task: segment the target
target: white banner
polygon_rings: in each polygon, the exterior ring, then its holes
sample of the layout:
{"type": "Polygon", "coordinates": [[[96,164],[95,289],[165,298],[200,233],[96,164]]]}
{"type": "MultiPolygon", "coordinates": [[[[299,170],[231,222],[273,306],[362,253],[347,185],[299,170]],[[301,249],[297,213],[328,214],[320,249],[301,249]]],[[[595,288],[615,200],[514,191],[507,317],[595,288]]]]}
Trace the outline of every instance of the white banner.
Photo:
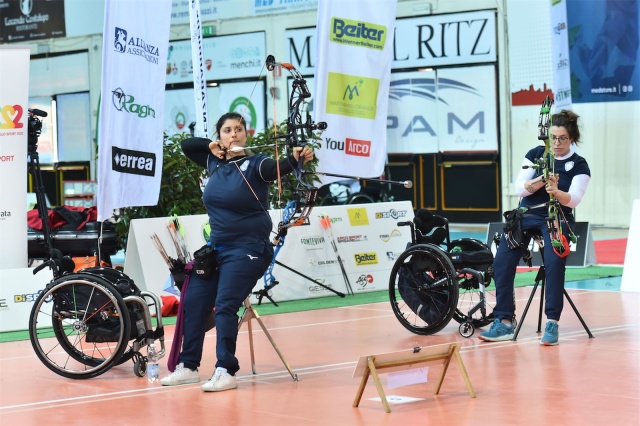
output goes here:
{"type": "Polygon", "coordinates": [[[551,0],[551,26],[552,31],[551,38],[552,42],[553,90],[555,105],[555,109],[558,111],[562,109],[572,109],[571,77],[570,68],[566,1],[564,0],[551,0]]]}
{"type": "Polygon", "coordinates": [[[27,266],[27,176],[24,169],[27,162],[27,149],[29,70],[30,51],[29,46],[0,46],[0,233],[2,240],[0,247],[0,269],[23,268],[27,266]]]}
{"type": "MultiPolygon", "coordinates": [[[[396,0],[379,0],[373,8],[367,0],[352,0],[347,2],[334,0],[320,0],[318,11],[317,55],[315,81],[315,120],[328,122],[328,128],[323,133],[321,147],[316,153],[320,162],[318,171],[372,177],[382,175],[387,156],[386,137],[386,123],[391,63],[393,58],[393,44],[396,7],[396,0]],[[339,149],[326,149],[330,145],[335,145],[339,149]]],[[[322,177],[323,184],[337,179],[322,177]]]]}
{"type": "MultiPolygon", "coordinates": [[[[389,276],[393,265],[410,240],[410,228],[397,226],[398,221],[411,221],[414,217],[412,204],[408,201],[397,202],[326,206],[310,215],[308,224],[291,228],[277,258],[282,265],[275,264],[273,272],[280,284],[273,288],[273,298],[277,301],[294,300],[330,296],[335,294],[320,284],[346,294],[351,290],[355,293],[388,290],[389,276]],[[330,237],[324,232],[320,222],[320,213],[330,217],[332,235],[344,267],[346,278],[331,244],[330,237]]],[[[159,295],[171,286],[169,270],[150,238],[151,233],[156,233],[171,257],[176,257],[173,245],[165,229],[168,222],[166,218],[132,219],[128,240],[124,271],[140,288],[159,295]]],[[[205,230],[208,223],[207,215],[179,216],[188,250],[192,252],[205,244],[208,238],[205,230]]],[[[282,213],[278,210],[269,210],[275,230],[282,213]]],[[[265,289],[263,277],[256,282],[255,291],[265,289]]]]}
{"type": "Polygon", "coordinates": [[[122,207],[155,205],[158,200],[162,169],[164,100],[171,6],[171,0],[143,1],[132,2],[115,0],[107,0],[106,4],[103,43],[103,54],[99,134],[98,221],[111,217],[114,209],[122,207]]]}
{"type": "Polygon", "coordinates": [[[496,68],[493,64],[452,68],[446,68],[436,71],[393,73],[391,77],[387,125],[388,153],[432,153],[450,151],[498,151],[496,68]]]}
{"type": "Polygon", "coordinates": [[[193,79],[196,114],[196,123],[194,135],[209,138],[209,123],[207,117],[207,84],[204,72],[204,56],[202,32],[200,16],[200,0],[190,0],[190,22],[192,62],[194,65],[193,79]]]}

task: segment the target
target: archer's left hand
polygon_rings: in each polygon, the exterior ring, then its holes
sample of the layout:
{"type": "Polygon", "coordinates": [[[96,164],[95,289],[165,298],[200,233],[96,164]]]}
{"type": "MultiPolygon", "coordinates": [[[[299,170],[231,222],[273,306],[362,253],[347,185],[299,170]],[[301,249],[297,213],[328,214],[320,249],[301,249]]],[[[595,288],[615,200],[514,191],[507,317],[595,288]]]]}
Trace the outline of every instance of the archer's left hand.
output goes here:
{"type": "Polygon", "coordinates": [[[304,161],[304,163],[306,163],[314,158],[314,154],[313,150],[310,146],[307,146],[303,147],[297,147],[293,149],[293,155],[296,161],[298,161],[301,155],[303,157],[304,161]]]}

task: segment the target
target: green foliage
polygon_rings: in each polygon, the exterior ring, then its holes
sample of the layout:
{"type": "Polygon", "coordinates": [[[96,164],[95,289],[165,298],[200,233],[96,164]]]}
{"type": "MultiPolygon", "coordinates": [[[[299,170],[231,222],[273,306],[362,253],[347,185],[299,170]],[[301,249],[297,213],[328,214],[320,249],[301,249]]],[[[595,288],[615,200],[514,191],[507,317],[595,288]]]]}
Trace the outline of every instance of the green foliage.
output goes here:
{"type": "Polygon", "coordinates": [[[115,216],[117,220],[116,231],[121,244],[125,247],[131,220],[141,218],[166,217],[176,215],[192,215],[206,213],[202,200],[202,192],[199,181],[206,176],[205,170],[200,166],[189,160],[182,152],[180,142],[191,135],[187,133],[177,133],[172,136],[164,135],[163,162],[163,169],[158,204],[154,206],[120,208],[120,214],[115,216]]]}
{"type": "MultiPolygon", "coordinates": [[[[163,170],[158,204],[154,206],[136,207],[131,207],[120,209],[120,214],[115,216],[117,220],[116,229],[120,243],[125,247],[131,219],[192,215],[206,213],[202,200],[201,179],[206,177],[206,171],[201,167],[188,159],[182,152],[180,141],[191,136],[187,133],[179,133],[170,137],[164,134],[163,170]]],[[[282,177],[282,194],[278,196],[278,183],[271,184],[269,195],[272,208],[281,208],[278,204],[279,198],[283,207],[292,197],[292,190],[296,185],[296,177],[292,174],[282,177]]],[[[247,142],[247,147],[253,147],[259,145],[275,144],[274,135],[282,136],[285,132],[287,126],[283,123],[276,129],[269,129],[265,132],[253,135],[247,142]]],[[[261,152],[275,159],[275,147],[261,147],[250,149],[255,153],[261,152]]],[[[279,158],[285,158],[285,146],[284,139],[277,139],[278,145],[279,158]]],[[[304,165],[305,170],[315,171],[319,159],[315,158],[304,165]]],[[[311,183],[320,182],[315,175],[304,175],[306,181],[311,183]]],[[[314,149],[319,146],[315,139],[310,142],[314,149]]]]}

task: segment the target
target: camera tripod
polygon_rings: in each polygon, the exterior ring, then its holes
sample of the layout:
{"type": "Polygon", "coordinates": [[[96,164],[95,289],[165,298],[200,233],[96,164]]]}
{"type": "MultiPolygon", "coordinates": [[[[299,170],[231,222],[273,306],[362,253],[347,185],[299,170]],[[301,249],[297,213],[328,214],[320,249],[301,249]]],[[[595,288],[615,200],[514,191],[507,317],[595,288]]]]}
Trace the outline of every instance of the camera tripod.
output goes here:
{"type": "Polygon", "coordinates": [[[53,248],[51,233],[48,222],[48,209],[46,201],[45,190],[39,160],[39,155],[37,148],[38,139],[41,133],[42,123],[36,116],[46,117],[47,113],[43,111],[29,109],[28,126],[28,170],[34,180],[34,184],[38,214],[42,222],[42,228],[44,240],[48,255],[48,259],[33,270],[35,274],[46,267],[51,267],[54,278],[59,277],[62,253],[53,248]]]}

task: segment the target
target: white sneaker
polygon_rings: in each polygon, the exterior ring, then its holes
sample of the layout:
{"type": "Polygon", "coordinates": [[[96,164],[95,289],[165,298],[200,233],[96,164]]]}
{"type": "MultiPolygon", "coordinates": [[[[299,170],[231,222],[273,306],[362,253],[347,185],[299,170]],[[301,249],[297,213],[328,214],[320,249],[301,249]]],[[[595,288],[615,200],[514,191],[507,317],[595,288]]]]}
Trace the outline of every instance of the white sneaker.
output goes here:
{"type": "Polygon", "coordinates": [[[237,388],[238,386],[236,377],[229,374],[225,368],[218,367],[209,381],[205,382],[201,387],[202,390],[206,392],[212,392],[228,390],[237,388]]]}
{"type": "Polygon", "coordinates": [[[160,380],[160,383],[164,386],[173,386],[178,385],[198,383],[200,381],[199,376],[198,370],[192,370],[188,368],[184,367],[183,363],[179,363],[176,367],[175,371],[160,380]]]}

